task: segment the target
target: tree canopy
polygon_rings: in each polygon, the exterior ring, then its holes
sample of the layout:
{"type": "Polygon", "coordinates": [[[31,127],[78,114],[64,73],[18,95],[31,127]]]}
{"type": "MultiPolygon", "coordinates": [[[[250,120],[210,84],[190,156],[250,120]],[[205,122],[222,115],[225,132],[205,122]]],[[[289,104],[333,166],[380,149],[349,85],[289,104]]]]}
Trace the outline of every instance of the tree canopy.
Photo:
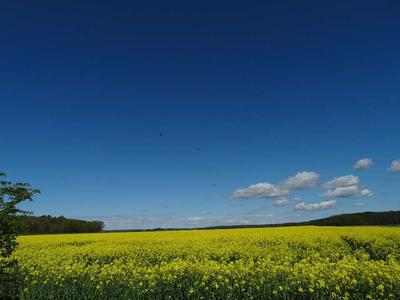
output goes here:
{"type": "Polygon", "coordinates": [[[28,183],[13,183],[10,181],[6,180],[6,174],[0,171],[0,298],[3,299],[13,298],[10,292],[10,286],[15,283],[13,276],[17,267],[17,262],[10,257],[17,245],[16,237],[21,224],[21,216],[29,213],[21,209],[17,206],[24,201],[32,201],[34,194],[38,193],[41,191],[32,188],[28,183]]]}

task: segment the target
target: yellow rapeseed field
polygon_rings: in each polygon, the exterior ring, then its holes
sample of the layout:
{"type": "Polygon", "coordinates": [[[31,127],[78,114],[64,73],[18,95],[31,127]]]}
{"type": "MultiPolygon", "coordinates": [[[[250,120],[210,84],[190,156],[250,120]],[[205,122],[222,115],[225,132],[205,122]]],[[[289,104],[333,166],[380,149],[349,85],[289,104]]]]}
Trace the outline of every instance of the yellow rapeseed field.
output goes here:
{"type": "Polygon", "coordinates": [[[19,238],[20,245],[15,255],[20,265],[21,299],[364,299],[400,299],[400,227],[319,227],[307,226],[258,229],[245,229],[120,233],[23,236],[19,238]]]}

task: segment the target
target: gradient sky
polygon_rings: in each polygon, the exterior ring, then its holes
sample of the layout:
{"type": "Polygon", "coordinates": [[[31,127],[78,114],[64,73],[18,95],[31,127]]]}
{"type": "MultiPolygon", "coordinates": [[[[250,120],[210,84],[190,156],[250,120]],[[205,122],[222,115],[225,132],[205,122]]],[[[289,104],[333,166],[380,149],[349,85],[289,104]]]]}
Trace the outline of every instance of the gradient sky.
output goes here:
{"type": "Polygon", "coordinates": [[[398,1],[349,1],[136,1],[8,1],[1,4],[0,17],[0,169],[8,174],[9,179],[27,181],[43,192],[26,206],[37,215],[47,214],[106,221],[106,229],[168,227],[186,227],[228,224],[272,223],[306,220],[344,212],[400,210],[400,143],[400,5],[398,1]],[[329,183],[333,178],[350,175],[329,183]]]}

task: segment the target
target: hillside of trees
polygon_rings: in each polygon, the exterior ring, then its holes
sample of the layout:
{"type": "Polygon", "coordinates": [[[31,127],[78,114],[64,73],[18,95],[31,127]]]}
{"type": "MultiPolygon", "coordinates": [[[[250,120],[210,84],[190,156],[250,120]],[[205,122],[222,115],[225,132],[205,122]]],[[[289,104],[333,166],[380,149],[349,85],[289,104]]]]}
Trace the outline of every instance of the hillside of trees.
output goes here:
{"type": "Polygon", "coordinates": [[[400,225],[400,211],[388,211],[386,212],[370,212],[354,213],[337,215],[321,219],[312,220],[307,222],[300,223],[299,225],[306,225],[329,226],[343,226],[366,225],[400,225]]]}
{"type": "Polygon", "coordinates": [[[230,225],[211,226],[205,227],[183,228],[164,228],[142,229],[111,230],[107,232],[135,232],[152,231],[185,230],[201,230],[224,229],[247,228],[264,228],[277,227],[300,226],[314,225],[315,226],[388,226],[400,226],[400,211],[388,211],[386,212],[367,212],[347,214],[337,215],[321,219],[317,219],[304,222],[281,223],[275,224],[262,224],[230,225]]]}
{"type": "Polygon", "coordinates": [[[304,222],[290,223],[271,224],[253,225],[244,225],[224,226],[208,227],[213,229],[236,228],[258,228],[271,227],[294,226],[304,226],[308,225],[323,226],[378,226],[397,225],[400,225],[400,211],[388,211],[384,212],[369,212],[353,213],[337,215],[332,216],[325,218],[312,220],[304,222]]]}
{"type": "MultiPolygon", "coordinates": [[[[244,228],[261,228],[270,227],[293,226],[315,225],[318,226],[352,226],[375,225],[400,225],[400,211],[389,211],[385,212],[366,212],[336,215],[330,217],[303,222],[295,223],[269,224],[245,225],[217,226],[198,228],[167,228],[141,229],[113,230],[116,231],[152,231],[175,230],[206,229],[221,229],[244,228]]],[[[103,221],[89,221],[66,218],[62,216],[58,217],[46,216],[21,216],[23,225],[18,232],[21,234],[40,234],[63,233],[86,233],[99,232],[103,231],[104,225],[103,221]]]]}
{"type": "Polygon", "coordinates": [[[103,230],[104,224],[102,221],[89,221],[73,219],[66,218],[62,216],[56,217],[49,216],[43,215],[45,216],[21,216],[21,226],[19,230],[19,234],[42,234],[65,233],[84,233],[99,232],[103,230]]]}

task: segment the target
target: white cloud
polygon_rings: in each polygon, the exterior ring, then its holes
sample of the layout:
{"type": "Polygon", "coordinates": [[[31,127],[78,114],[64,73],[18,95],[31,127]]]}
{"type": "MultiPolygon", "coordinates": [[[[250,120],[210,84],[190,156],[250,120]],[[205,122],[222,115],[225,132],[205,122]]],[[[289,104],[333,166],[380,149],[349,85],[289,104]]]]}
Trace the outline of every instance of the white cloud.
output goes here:
{"type": "Polygon", "coordinates": [[[390,168],[389,166],[389,171],[394,172],[400,172],[400,160],[393,160],[391,163],[390,168]]]}
{"type": "Polygon", "coordinates": [[[337,177],[330,181],[329,181],[322,185],[323,189],[324,188],[328,190],[320,196],[328,198],[346,198],[365,197],[369,197],[373,195],[373,194],[370,190],[366,188],[362,188],[360,185],[360,181],[358,177],[353,175],[347,175],[345,176],[337,177]]]}
{"type": "Polygon", "coordinates": [[[296,202],[301,202],[304,200],[300,197],[295,197],[292,199],[296,202]]]}
{"type": "Polygon", "coordinates": [[[232,197],[233,198],[269,198],[287,196],[289,193],[289,191],[273,184],[265,182],[266,183],[258,183],[242,189],[239,189],[233,192],[232,197]]]}
{"type": "Polygon", "coordinates": [[[356,202],[358,203],[354,203],[353,206],[356,207],[360,207],[364,206],[364,203],[360,202],[356,202]]]}
{"type": "Polygon", "coordinates": [[[364,158],[359,160],[353,165],[354,170],[355,169],[366,169],[370,168],[373,164],[373,162],[371,158],[364,158]]]}
{"type": "Polygon", "coordinates": [[[360,196],[364,197],[368,197],[373,195],[371,191],[367,189],[360,189],[359,185],[354,185],[350,186],[338,187],[334,189],[330,189],[326,192],[321,195],[327,198],[335,198],[360,197],[360,196]]]}
{"type": "Polygon", "coordinates": [[[362,189],[360,193],[361,196],[368,197],[373,196],[373,193],[368,189],[362,189]]]}
{"type": "Polygon", "coordinates": [[[351,175],[347,175],[345,176],[337,177],[330,181],[329,181],[322,185],[323,188],[328,189],[333,189],[343,187],[347,187],[357,185],[359,184],[359,179],[357,176],[351,175]]]}
{"type": "Polygon", "coordinates": [[[290,202],[288,198],[285,197],[277,199],[274,203],[274,206],[286,206],[290,204],[290,202]]]}
{"type": "Polygon", "coordinates": [[[336,200],[327,200],[329,201],[324,201],[317,203],[312,203],[306,204],[303,202],[300,203],[296,205],[296,210],[301,211],[306,211],[325,210],[334,208],[336,204],[336,200]]]}
{"type": "Polygon", "coordinates": [[[360,185],[351,185],[353,186],[348,186],[338,187],[334,189],[329,190],[321,195],[324,197],[329,198],[346,198],[365,197],[369,197],[373,195],[371,191],[368,189],[360,189],[360,185]]]}
{"type": "Polygon", "coordinates": [[[310,189],[316,187],[318,181],[320,177],[319,173],[314,172],[310,172],[304,171],[302,172],[298,172],[295,176],[289,177],[287,179],[282,182],[281,186],[285,189],[289,190],[293,190],[310,189]]]}
{"type": "Polygon", "coordinates": [[[334,189],[331,189],[326,192],[321,195],[328,198],[337,198],[350,197],[354,197],[358,195],[360,193],[358,185],[354,185],[352,186],[342,187],[338,187],[334,189]]]}

